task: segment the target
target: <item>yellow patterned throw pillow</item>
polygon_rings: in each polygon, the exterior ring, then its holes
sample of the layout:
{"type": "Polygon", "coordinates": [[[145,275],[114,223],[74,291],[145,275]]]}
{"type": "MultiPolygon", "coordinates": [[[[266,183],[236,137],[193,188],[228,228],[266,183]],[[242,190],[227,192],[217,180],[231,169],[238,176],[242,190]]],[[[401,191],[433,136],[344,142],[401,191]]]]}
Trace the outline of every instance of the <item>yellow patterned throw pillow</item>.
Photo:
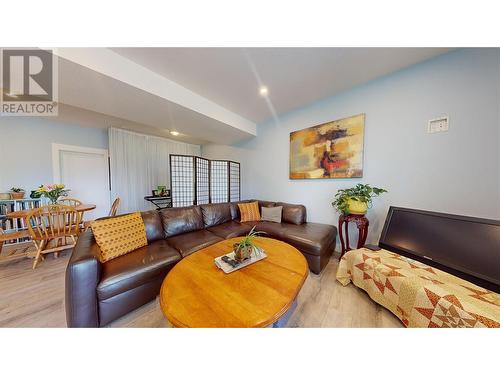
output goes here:
{"type": "Polygon", "coordinates": [[[259,221],[261,220],[258,203],[256,200],[255,202],[238,204],[238,206],[240,210],[240,215],[241,217],[240,222],[259,221]]]}
{"type": "Polygon", "coordinates": [[[96,241],[100,248],[101,254],[101,261],[105,262],[133,251],[139,248],[147,245],[146,233],[144,223],[139,212],[130,214],[106,219],[92,221],[91,226],[96,241]]]}

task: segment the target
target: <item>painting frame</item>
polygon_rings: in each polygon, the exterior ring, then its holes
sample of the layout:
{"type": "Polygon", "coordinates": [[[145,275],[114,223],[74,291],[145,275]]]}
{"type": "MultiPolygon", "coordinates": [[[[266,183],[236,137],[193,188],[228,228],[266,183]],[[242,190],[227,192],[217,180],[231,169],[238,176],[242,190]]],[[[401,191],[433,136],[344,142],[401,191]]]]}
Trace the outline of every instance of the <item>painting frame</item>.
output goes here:
{"type": "Polygon", "coordinates": [[[293,180],[316,179],[346,179],[363,177],[364,153],[365,112],[351,116],[330,121],[295,131],[290,132],[289,167],[289,179],[293,180]]]}

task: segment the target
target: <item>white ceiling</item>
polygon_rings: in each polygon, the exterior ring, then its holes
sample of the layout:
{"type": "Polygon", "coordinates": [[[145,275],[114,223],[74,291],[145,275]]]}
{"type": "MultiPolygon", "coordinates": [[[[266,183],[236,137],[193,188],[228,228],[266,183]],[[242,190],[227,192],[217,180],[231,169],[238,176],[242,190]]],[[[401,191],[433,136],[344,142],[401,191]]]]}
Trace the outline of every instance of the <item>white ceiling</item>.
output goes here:
{"type": "Polygon", "coordinates": [[[258,124],[272,117],[272,113],[266,101],[257,93],[261,84],[268,86],[270,102],[278,115],[338,93],[345,90],[449,51],[449,48],[111,48],[117,53],[185,87],[258,124]]]}
{"type": "Polygon", "coordinates": [[[72,114],[85,125],[89,125],[88,118],[94,118],[100,122],[94,126],[106,128],[112,126],[159,136],[196,144],[201,144],[213,142],[234,143],[248,138],[249,134],[219,121],[140,89],[62,58],[59,58],[59,100],[62,104],[64,120],[68,122],[72,114]],[[171,136],[169,130],[175,130],[181,132],[180,136],[171,136]],[[94,113],[89,115],[81,111],[77,112],[74,108],[80,108],[94,113]]]}
{"type": "Polygon", "coordinates": [[[231,144],[256,136],[258,124],[272,118],[274,112],[277,116],[420,62],[451,50],[447,48],[109,48],[59,48],[54,51],[59,57],[59,100],[61,107],[59,121],[80,123],[85,126],[106,127],[113,126],[197,144],[213,143],[231,144]],[[259,87],[263,84],[269,88],[269,98],[259,96],[259,87]],[[179,137],[170,136],[171,129],[181,133],[179,137]]]}

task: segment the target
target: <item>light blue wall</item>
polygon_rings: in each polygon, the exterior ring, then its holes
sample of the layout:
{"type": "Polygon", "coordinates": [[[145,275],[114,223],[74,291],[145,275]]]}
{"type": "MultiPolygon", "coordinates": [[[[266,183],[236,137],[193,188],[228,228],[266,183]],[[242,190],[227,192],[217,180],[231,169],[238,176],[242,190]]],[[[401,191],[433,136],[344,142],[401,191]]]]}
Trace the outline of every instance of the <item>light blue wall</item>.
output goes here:
{"type": "Polygon", "coordinates": [[[279,117],[279,122],[272,121],[258,126],[258,137],[233,147],[213,145],[203,146],[202,153],[207,157],[236,159],[242,162],[243,197],[301,203],[307,206],[309,221],[337,224],[337,216],[330,204],[336,190],[362,182],[389,189],[389,193],[376,200],[368,216],[371,222],[369,241],[377,241],[389,206],[394,205],[468,215],[500,219],[500,49],[465,49],[449,53],[279,117]],[[288,179],[289,165],[289,132],[360,113],[366,113],[364,159],[364,177],[360,179],[322,180],[293,180],[288,179]],[[450,117],[449,132],[428,134],[426,130],[428,120],[445,115],[450,117]]]}
{"type": "Polygon", "coordinates": [[[77,146],[108,149],[108,140],[107,129],[83,127],[59,122],[53,120],[30,117],[0,117],[0,192],[5,192],[14,186],[21,186],[28,192],[43,183],[51,183],[53,174],[52,167],[52,143],[57,143],[77,146]]]}

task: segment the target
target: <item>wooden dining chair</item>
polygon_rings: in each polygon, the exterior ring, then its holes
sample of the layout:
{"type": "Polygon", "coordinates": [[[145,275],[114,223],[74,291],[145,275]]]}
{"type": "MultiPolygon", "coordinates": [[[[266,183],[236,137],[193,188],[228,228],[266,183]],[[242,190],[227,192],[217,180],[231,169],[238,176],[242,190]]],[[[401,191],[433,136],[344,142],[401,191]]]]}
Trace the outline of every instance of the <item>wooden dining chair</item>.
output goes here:
{"type": "Polygon", "coordinates": [[[44,259],[42,255],[57,252],[74,247],[76,243],[76,238],[80,233],[80,221],[81,215],[76,211],[74,207],[63,205],[47,205],[32,211],[27,218],[28,229],[36,248],[36,255],[33,264],[33,269],[35,269],[40,259],[44,259]],[[72,241],[68,244],[68,237],[72,241]]]}
{"type": "Polygon", "coordinates": [[[27,257],[29,248],[32,242],[28,241],[18,244],[10,245],[11,249],[7,250],[7,246],[5,249],[6,254],[2,254],[4,242],[21,239],[25,238],[30,237],[29,230],[23,230],[7,233],[6,234],[2,228],[0,228],[0,263],[20,258],[27,257]]]}
{"type": "MultiPolygon", "coordinates": [[[[73,207],[75,207],[79,206],[83,204],[80,200],[73,198],[65,198],[61,197],[57,202],[57,204],[65,205],[73,207]]],[[[82,230],[86,229],[85,228],[85,223],[83,218],[84,214],[84,212],[80,212],[80,225],[82,230]]]]}
{"type": "Polygon", "coordinates": [[[109,212],[108,215],[109,216],[111,217],[116,216],[120,201],[120,199],[121,198],[117,197],[112,204],[109,212]]]}
{"type": "MultiPolygon", "coordinates": [[[[108,213],[108,217],[112,217],[116,216],[120,201],[120,199],[118,196],[113,202],[108,213]]],[[[89,221],[84,222],[84,231],[85,231],[89,229],[93,221],[93,220],[89,221]]]]}
{"type": "Polygon", "coordinates": [[[83,203],[79,200],[74,198],[60,198],[57,202],[57,204],[60,204],[69,206],[73,207],[81,205],[83,203]]]}

